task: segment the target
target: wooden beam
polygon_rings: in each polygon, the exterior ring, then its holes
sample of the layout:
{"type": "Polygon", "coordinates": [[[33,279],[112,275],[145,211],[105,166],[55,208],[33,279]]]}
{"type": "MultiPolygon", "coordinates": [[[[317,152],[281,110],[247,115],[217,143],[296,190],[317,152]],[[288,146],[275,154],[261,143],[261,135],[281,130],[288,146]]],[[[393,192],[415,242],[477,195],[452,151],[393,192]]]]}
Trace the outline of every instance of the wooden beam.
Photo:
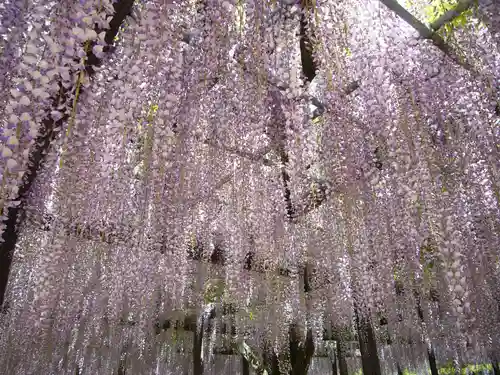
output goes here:
{"type": "Polygon", "coordinates": [[[452,49],[439,34],[424,24],[409,12],[396,0],[378,0],[382,3],[415,29],[423,39],[430,39],[434,44],[437,47],[460,66],[469,71],[474,75],[478,74],[468,62],[461,59],[454,53],[452,49]]]}
{"type": "Polygon", "coordinates": [[[272,165],[273,163],[269,160],[265,158],[265,155],[271,151],[271,147],[264,147],[259,151],[255,153],[249,152],[246,151],[237,147],[230,146],[224,145],[221,141],[217,140],[209,139],[205,139],[201,142],[206,145],[230,154],[235,155],[253,162],[261,162],[265,165],[272,165]]]}
{"type": "Polygon", "coordinates": [[[427,39],[432,39],[434,34],[435,33],[424,24],[420,21],[408,11],[396,0],[380,0],[384,5],[395,13],[406,22],[416,30],[422,38],[427,39]]]}
{"type": "Polygon", "coordinates": [[[473,4],[475,0],[460,0],[456,6],[452,9],[446,12],[433,22],[430,24],[432,31],[437,31],[443,26],[447,23],[452,21],[465,11],[469,9],[473,4]]]}

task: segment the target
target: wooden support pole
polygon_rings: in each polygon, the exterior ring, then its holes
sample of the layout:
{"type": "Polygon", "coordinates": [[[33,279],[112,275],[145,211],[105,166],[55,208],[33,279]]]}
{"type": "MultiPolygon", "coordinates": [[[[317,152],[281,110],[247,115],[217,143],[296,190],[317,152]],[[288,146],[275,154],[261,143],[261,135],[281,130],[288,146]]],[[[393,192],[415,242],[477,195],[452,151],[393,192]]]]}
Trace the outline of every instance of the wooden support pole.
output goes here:
{"type": "Polygon", "coordinates": [[[241,356],[242,364],[242,375],[250,375],[250,368],[249,363],[245,357],[243,356],[241,356]]]}
{"type": "Polygon", "coordinates": [[[495,360],[496,361],[492,361],[492,364],[491,362],[493,369],[494,375],[500,375],[500,368],[499,363],[495,360]]]}
{"type": "Polygon", "coordinates": [[[428,349],[428,357],[431,374],[432,375],[439,375],[437,366],[435,354],[434,350],[432,346],[431,345],[428,349]]]}
{"type": "Polygon", "coordinates": [[[337,359],[337,355],[335,354],[332,359],[332,375],[338,375],[337,359]]]}
{"type": "Polygon", "coordinates": [[[269,375],[280,375],[279,367],[278,358],[273,348],[271,347],[265,342],[264,344],[263,357],[263,367],[269,370],[269,375]]]}
{"type": "Polygon", "coordinates": [[[203,333],[204,320],[201,316],[201,322],[200,326],[196,328],[194,332],[193,343],[193,375],[203,375],[203,364],[202,355],[203,333]]]}
{"type": "Polygon", "coordinates": [[[338,363],[339,375],[348,375],[348,367],[346,357],[346,352],[345,343],[343,339],[338,336],[337,337],[337,355],[338,363]]]}
{"type": "Polygon", "coordinates": [[[362,316],[355,306],[355,317],[362,361],[363,375],[381,375],[381,369],[378,354],[375,335],[374,334],[371,321],[366,317],[362,316]]]}
{"type": "Polygon", "coordinates": [[[308,370],[314,354],[315,349],[312,330],[308,328],[305,339],[302,343],[296,325],[292,324],[289,329],[289,341],[290,359],[292,370],[290,375],[307,375],[308,370]]]}

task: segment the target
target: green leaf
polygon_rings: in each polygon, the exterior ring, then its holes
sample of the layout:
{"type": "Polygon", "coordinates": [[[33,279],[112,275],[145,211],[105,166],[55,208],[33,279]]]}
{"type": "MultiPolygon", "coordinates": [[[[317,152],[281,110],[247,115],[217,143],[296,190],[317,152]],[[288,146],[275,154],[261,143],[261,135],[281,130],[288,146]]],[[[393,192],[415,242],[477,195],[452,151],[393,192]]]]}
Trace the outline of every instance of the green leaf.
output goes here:
{"type": "Polygon", "coordinates": [[[220,279],[212,279],[205,284],[204,299],[205,304],[213,303],[219,301],[221,301],[224,294],[225,288],[225,284],[224,280],[220,279]]]}

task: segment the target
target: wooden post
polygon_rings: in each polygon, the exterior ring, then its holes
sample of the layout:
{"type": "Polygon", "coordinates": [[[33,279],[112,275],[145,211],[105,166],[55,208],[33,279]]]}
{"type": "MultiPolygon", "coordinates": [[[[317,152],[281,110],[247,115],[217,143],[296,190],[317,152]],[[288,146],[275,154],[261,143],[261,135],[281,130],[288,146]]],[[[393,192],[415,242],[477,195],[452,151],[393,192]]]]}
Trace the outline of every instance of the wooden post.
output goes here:
{"type": "Polygon", "coordinates": [[[202,345],[203,333],[204,319],[205,318],[201,317],[201,325],[194,330],[193,345],[193,375],[203,375],[203,363],[201,353],[202,355],[202,345]]]}
{"type": "Polygon", "coordinates": [[[381,375],[381,371],[376,342],[371,322],[368,318],[361,316],[361,315],[356,307],[355,308],[356,325],[357,329],[362,361],[363,375],[381,375]]]}
{"type": "Polygon", "coordinates": [[[333,357],[332,364],[332,375],[338,375],[337,360],[337,356],[336,353],[333,357]]]}
{"type": "Polygon", "coordinates": [[[245,375],[250,375],[250,372],[249,363],[244,356],[241,356],[242,362],[242,374],[245,375]]]}
{"type": "Polygon", "coordinates": [[[346,358],[346,350],[345,345],[342,339],[338,339],[337,342],[337,353],[338,363],[339,375],[348,375],[348,368],[346,358]]]}
{"type": "Polygon", "coordinates": [[[431,372],[431,375],[439,375],[437,367],[435,353],[432,346],[431,345],[428,349],[428,356],[429,364],[431,372]]]}
{"type": "Polygon", "coordinates": [[[264,342],[263,347],[263,362],[264,368],[268,369],[269,373],[269,375],[280,375],[278,360],[278,358],[272,347],[269,347],[267,342],[264,342]]]}
{"type": "Polygon", "coordinates": [[[292,324],[289,330],[289,336],[290,358],[292,369],[291,375],[307,375],[308,370],[315,350],[312,331],[312,330],[308,328],[305,340],[304,345],[300,345],[302,344],[298,334],[296,325],[292,324]]]}
{"type": "Polygon", "coordinates": [[[494,375],[500,375],[500,370],[499,363],[495,360],[496,361],[492,361],[492,364],[494,375]]]}

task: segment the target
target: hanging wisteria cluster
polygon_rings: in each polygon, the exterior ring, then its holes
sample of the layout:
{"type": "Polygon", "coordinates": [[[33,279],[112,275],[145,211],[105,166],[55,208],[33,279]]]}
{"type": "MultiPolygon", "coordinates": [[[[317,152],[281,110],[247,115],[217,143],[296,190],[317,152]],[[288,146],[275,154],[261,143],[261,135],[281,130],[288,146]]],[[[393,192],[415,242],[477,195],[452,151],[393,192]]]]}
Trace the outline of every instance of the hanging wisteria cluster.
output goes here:
{"type": "Polygon", "coordinates": [[[2,242],[0,246],[0,375],[55,374],[291,374],[463,374],[500,372],[500,2],[496,0],[72,0],[3,0],[0,6],[0,201],[2,242]]]}

